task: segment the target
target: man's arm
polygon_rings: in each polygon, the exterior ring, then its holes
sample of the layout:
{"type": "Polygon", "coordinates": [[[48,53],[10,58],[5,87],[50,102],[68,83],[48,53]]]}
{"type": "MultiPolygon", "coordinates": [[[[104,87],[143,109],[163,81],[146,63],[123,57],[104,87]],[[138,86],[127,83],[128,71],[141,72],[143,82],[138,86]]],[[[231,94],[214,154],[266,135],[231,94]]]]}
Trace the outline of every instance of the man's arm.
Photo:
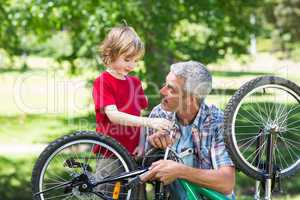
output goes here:
{"type": "Polygon", "coordinates": [[[213,170],[201,169],[194,168],[186,166],[183,166],[183,170],[179,170],[179,173],[178,178],[185,179],[196,184],[198,184],[204,187],[210,188],[219,192],[226,194],[231,194],[234,188],[235,182],[235,171],[234,167],[230,166],[225,166],[218,169],[213,170]]]}
{"type": "Polygon", "coordinates": [[[234,188],[235,180],[235,171],[234,167],[229,166],[225,166],[218,169],[211,170],[205,169],[200,169],[187,166],[186,165],[169,160],[161,160],[152,164],[150,168],[150,174],[147,178],[151,177],[152,178],[158,179],[166,184],[172,183],[175,179],[184,179],[204,187],[210,188],[221,193],[226,194],[231,194],[234,188]]]}
{"type": "MultiPolygon", "coordinates": [[[[201,169],[189,167],[180,163],[175,162],[170,160],[161,160],[152,164],[149,174],[145,178],[146,180],[155,178],[160,180],[166,184],[168,184],[179,178],[184,179],[204,187],[210,188],[224,194],[230,194],[233,190],[235,183],[235,168],[232,166],[222,166],[217,169],[210,170],[206,169],[201,169]]],[[[165,149],[170,143],[172,143],[164,133],[156,132],[151,135],[148,139],[148,142],[152,144],[152,146],[165,149]]]]}

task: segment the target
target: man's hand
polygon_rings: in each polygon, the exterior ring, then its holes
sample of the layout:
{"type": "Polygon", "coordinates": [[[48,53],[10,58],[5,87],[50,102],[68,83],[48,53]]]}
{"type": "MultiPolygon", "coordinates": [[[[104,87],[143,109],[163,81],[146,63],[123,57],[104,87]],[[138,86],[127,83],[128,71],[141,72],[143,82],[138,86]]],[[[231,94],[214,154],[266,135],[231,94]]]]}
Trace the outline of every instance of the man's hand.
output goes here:
{"type": "Polygon", "coordinates": [[[153,163],[152,164],[149,169],[148,179],[157,179],[164,183],[165,185],[169,184],[178,178],[178,172],[183,171],[185,166],[183,164],[170,160],[160,160],[153,163]]]}
{"type": "Polygon", "coordinates": [[[138,158],[142,157],[143,153],[143,148],[139,146],[137,147],[136,147],[132,154],[134,154],[132,155],[138,158]]]}
{"type": "Polygon", "coordinates": [[[148,142],[155,148],[165,149],[175,141],[171,140],[169,133],[163,130],[158,130],[158,131],[154,133],[148,137],[148,142]]]}

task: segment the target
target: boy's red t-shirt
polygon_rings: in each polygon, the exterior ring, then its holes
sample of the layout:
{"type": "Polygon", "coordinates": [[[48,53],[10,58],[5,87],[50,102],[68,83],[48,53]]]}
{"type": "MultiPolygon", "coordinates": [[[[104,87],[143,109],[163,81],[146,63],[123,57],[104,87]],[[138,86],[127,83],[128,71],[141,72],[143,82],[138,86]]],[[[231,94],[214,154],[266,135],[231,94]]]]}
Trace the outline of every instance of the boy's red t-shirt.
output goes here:
{"type": "Polygon", "coordinates": [[[119,111],[127,113],[136,116],[140,116],[141,110],[146,108],[148,104],[147,98],[145,97],[141,82],[137,77],[131,76],[126,76],[126,80],[121,80],[114,77],[109,73],[105,71],[94,81],[93,93],[93,97],[95,106],[96,118],[96,131],[101,133],[112,137],[122,144],[128,151],[132,154],[136,147],[138,146],[140,134],[140,127],[125,126],[117,124],[112,123],[108,118],[104,112],[104,107],[110,105],[116,105],[119,111]]]}

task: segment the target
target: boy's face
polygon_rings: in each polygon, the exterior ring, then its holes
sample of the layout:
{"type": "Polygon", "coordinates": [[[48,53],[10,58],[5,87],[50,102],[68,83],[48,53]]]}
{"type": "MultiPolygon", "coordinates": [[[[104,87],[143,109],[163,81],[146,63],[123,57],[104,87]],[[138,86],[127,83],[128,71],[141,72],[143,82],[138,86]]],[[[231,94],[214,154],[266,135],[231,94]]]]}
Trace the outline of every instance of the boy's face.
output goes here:
{"type": "Polygon", "coordinates": [[[135,68],[137,64],[138,58],[136,57],[126,57],[126,55],[121,55],[113,62],[109,64],[109,67],[116,71],[119,74],[125,76],[135,68]]]}

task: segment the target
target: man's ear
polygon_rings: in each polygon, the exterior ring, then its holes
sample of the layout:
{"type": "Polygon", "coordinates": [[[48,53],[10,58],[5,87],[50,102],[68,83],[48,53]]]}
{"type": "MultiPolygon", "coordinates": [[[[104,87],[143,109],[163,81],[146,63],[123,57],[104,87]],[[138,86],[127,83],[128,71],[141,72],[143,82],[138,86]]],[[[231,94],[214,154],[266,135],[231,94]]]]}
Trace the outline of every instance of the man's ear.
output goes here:
{"type": "Polygon", "coordinates": [[[199,97],[195,96],[192,96],[192,100],[193,106],[198,107],[199,105],[199,100],[200,102],[199,97]]]}

